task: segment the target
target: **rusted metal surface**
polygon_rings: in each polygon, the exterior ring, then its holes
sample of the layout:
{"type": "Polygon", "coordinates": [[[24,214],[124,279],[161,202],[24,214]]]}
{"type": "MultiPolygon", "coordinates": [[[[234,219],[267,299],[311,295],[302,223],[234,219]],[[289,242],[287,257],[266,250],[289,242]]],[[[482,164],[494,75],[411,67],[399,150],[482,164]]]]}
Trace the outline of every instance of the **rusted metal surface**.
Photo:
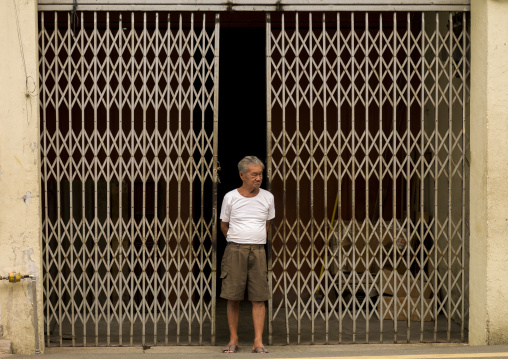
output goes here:
{"type": "MultiPolygon", "coordinates": [[[[304,0],[174,0],[78,0],[78,11],[265,11],[269,12],[276,11],[383,11],[470,11],[470,0],[434,0],[430,1],[420,0],[361,0],[353,1],[304,0]]],[[[39,10],[50,11],[71,11],[75,0],[39,0],[39,10]]]]}

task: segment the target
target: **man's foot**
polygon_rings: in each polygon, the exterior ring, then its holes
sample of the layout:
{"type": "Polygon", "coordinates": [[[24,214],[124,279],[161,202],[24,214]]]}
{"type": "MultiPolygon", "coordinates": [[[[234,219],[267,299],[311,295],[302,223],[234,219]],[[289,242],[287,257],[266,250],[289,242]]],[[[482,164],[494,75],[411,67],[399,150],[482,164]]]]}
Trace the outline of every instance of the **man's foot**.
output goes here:
{"type": "Polygon", "coordinates": [[[224,347],[222,352],[225,353],[236,353],[238,349],[238,346],[234,344],[229,344],[225,346],[224,347]]]}
{"type": "Polygon", "coordinates": [[[252,353],[261,353],[265,354],[269,352],[267,350],[264,346],[260,346],[255,348],[252,350],[252,353]]]}

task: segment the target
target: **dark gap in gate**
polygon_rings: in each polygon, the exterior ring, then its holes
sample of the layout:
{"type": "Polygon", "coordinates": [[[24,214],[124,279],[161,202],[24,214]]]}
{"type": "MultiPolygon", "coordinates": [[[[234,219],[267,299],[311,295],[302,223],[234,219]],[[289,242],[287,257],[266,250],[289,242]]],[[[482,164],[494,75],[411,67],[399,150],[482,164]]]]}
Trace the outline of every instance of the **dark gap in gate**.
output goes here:
{"type": "MultiPolygon", "coordinates": [[[[222,200],[225,194],[241,185],[237,167],[238,162],[246,155],[255,155],[266,163],[266,111],[265,60],[265,39],[264,14],[227,14],[222,21],[225,25],[221,30],[220,37],[219,98],[219,139],[220,182],[218,186],[217,227],[218,225],[217,246],[217,296],[220,296],[221,281],[220,277],[222,256],[226,246],[226,240],[220,229],[220,212],[222,200]],[[251,27],[236,27],[237,17],[247,18],[251,20],[251,27]]],[[[266,170],[262,187],[266,189],[266,170]]]]}

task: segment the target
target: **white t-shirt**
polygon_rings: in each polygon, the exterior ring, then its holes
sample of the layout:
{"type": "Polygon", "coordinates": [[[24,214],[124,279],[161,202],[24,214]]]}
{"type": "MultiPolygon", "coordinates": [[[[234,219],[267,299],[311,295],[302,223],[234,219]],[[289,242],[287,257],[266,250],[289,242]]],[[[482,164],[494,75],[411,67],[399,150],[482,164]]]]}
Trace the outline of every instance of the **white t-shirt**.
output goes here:
{"type": "Polygon", "coordinates": [[[227,235],[227,241],[231,242],[253,244],[266,244],[266,221],[275,218],[274,196],[266,190],[260,189],[258,194],[254,197],[249,198],[242,196],[236,189],[229,192],[224,196],[221,209],[220,219],[224,222],[229,222],[229,229],[227,235]]]}

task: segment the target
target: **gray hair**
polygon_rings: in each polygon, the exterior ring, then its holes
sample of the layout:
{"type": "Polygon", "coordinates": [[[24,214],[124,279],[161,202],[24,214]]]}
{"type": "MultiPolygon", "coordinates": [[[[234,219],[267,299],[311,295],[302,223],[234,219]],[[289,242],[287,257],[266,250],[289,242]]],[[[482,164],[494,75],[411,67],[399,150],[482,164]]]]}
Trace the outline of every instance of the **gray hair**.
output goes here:
{"type": "Polygon", "coordinates": [[[244,174],[248,171],[248,166],[251,164],[257,165],[261,166],[264,171],[265,167],[263,163],[260,159],[255,156],[245,156],[238,164],[238,170],[244,174]]]}

